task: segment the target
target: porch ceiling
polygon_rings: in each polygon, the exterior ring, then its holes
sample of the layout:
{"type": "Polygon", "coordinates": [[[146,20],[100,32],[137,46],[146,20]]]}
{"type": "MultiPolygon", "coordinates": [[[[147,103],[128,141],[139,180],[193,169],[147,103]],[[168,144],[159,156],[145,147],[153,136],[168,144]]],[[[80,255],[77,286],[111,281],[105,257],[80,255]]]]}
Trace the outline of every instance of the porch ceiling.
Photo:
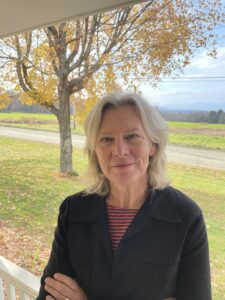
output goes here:
{"type": "Polygon", "coordinates": [[[19,33],[59,22],[64,20],[68,20],[89,15],[103,11],[136,3],[142,0],[35,0],[1,0],[0,5],[0,38],[14,34],[19,33]]]}

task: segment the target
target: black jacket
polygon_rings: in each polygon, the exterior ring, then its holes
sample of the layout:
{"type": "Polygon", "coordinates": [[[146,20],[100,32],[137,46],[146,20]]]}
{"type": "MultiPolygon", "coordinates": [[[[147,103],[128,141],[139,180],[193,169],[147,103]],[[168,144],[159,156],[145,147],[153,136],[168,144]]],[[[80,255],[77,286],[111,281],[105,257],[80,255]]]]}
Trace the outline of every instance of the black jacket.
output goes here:
{"type": "Polygon", "coordinates": [[[176,300],[211,300],[210,277],[207,236],[204,221],[201,210],[191,199],[172,187],[168,187],[160,191],[151,192],[122,239],[114,256],[112,256],[107,217],[105,198],[95,194],[89,195],[81,193],[68,197],[61,206],[50,258],[43,275],[38,300],[45,299],[46,294],[43,288],[44,279],[48,276],[52,276],[56,272],[61,272],[76,279],[91,300],[161,300],[168,297],[176,297],[176,300]]]}

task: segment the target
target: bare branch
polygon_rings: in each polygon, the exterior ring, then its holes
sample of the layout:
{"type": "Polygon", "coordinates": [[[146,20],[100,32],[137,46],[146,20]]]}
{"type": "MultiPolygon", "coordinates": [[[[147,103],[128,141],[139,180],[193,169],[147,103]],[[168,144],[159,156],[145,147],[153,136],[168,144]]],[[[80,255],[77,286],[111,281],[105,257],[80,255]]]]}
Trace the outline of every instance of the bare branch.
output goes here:
{"type": "Polygon", "coordinates": [[[15,42],[17,53],[16,69],[18,78],[19,80],[20,85],[25,92],[29,92],[30,87],[31,86],[27,85],[26,79],[22,76],[25,75],[22,73],[26,70],[23,70],[22,65],[22,55],[20,47],[19,40],[18,36],[15,37],[15,42]]]}
{"type": "Polygon", "coordinates": [[[53,36],[55,40],[58,40],[59,37],[58,32],[55,26],[49,26],[47,29],[53,36]]]}
{"type": "Polygon", "coordinates": [[[98,20],[97,16],[93,16],[92,19],[91,25],[90,32],[88,35],[87,40],[87,45],[80,57],[80,59],[73,64],[69,69],[69,73],[70,73],[84,61],[87,59],[90,53],[94,35],[96,29],[99,24],[99,18],[98,20]]]}
{"type": "Polygon", "coordinates": [[[49,110],[58,118],[59,116],[59,110],[56,106],[52,105],[50,105],[46,103],[44,106],[49,110]]]}
{"type": "Polygon", "coordinates": [[[75,43],[74,49],[68,58],[67,61],[68,67],[72,61],[73,61],[75,57],[78,53],[80,45],[81,35],[81,31],[80,20],[77,20],[76,25],[76,34],[74,39],[69,42],[75,42],[75,43]]]}
{"type": "Polygon", "coordinates": [[[25,56],[26,57],[28,58],[31,50],[32,40],[32,32],[28,33],[25,33],[26,44],[27,48],[25,56]]]}
{"type": "Polygon", "coordinates": [[[53,47],[57,56],[59,57],[61,53],[60,51],[61,51],[59,47],[58,48],[59,39],[59,35],[56,27],[54,26],[50,26],[45,30],[46,36],[47,34],[48,41],[51,47],[53,47]]]}

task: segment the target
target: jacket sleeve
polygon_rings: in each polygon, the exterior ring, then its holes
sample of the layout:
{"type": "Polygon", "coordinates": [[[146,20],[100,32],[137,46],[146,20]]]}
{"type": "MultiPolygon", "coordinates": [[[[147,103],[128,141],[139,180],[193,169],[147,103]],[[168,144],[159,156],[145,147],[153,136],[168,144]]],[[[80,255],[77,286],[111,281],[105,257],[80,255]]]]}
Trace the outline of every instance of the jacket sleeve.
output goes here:
{"type": "Polygon", "coordinates": [[[206,229],[203,216],[201,212],[195,218],[190,227],[186,237],[184,245],[178,273],[177,289],[176,300],[212,300],[211,291],[210,268],[209,260],[208,243],[206,229]]]}
{"type": "Polygon", "coordinates": [[[52,244],[52,248],[49,260],[44,270],[43,275],[41,279],[41,285],[37,299],[38,300],[44,300],[47,295],[46,291],[44,289],[44,281],[47,276],[53,277],[54,273],[59,272],[67,275],[75,279],[76,275],[71,267],[69,259],[68,244],[68,215],[69,199],[67,198],[61,205],[60,207],[57,226],[55,232],[54,239],[52,244]]]}

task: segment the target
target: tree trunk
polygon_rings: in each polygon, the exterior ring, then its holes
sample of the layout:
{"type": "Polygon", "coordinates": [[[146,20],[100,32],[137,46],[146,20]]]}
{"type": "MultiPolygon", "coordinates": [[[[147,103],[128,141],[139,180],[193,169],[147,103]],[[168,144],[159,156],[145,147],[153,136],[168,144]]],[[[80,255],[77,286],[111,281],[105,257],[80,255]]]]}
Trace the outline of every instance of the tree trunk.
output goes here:
{"type": "Polygon", "coordinates": [[[66,174],[71,174],[73,173],[72,152],[72,139],[71,134],[70,117],[70,113],[69,94],[64,90],[59,88],[59,113],[58,117],[60,136],[60,172],[66,174]]]}

